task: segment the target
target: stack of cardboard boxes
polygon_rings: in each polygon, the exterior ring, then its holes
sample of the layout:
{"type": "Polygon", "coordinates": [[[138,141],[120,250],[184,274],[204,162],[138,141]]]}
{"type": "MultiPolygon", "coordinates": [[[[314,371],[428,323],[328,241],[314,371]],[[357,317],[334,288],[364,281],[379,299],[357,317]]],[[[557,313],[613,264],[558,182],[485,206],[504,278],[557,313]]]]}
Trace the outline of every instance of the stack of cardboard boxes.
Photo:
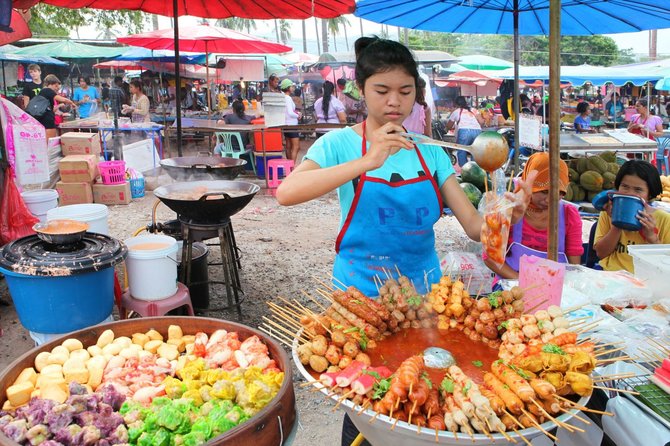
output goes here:
{"type": "Polygon", "coordinates": [[[116,185],[106,185],[101,183],[99,178],[98,163],[101,152],[101,145],[99,133],[70,132],[61,135],[61,149],[64,156],[59,163],[59,168],[61,180],[55,185],[60,197],[60,205],[68,205],[94,202],[108,205],[121,204],[128,204],[131,200],[130,186],[128,182],[116,185]]]}

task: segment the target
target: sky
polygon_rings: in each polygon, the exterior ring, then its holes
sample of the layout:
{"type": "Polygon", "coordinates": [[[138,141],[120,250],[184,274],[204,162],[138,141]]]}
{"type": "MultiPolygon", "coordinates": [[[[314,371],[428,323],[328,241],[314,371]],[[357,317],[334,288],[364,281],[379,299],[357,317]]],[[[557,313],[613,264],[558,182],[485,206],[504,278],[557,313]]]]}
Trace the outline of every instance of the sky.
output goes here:
{"type": "MultiPolygon", "coordinates": [[[[615,34],[610,35],[622,49],[632,48],[634,54],[648,55],[648,45],[649,31],[635,33],[615,34]]],[[[295,52],[302,52],[302,25],[300,20],[289,20],[291,27],[291,41],[289,45],[294,47],[295,52]]],[[[657,47],[657,54],[670,57],[670,29],[658,30],[657,47]]],[[[275,40],[274,22],[257,20],[257,28],[251,32],[260,37],[275,40]]],[[[350,24],[348,28],[349,45],[353,50],[353,41],[361,35],[359,19],[351,14],[346,16],[350,24]]],[[[308,43],[308,52],[317,54],[316,42],[316,26],[313,19],[309,19],[306,27],[308,43]]],[[[363,20],[363,29],[366,35],[379,33],[381,25],[376,23],[363,20]]],[[[94,38],[100,32],[91,28],[81,28],[79,35],[83,38],[94,38]]],[[[198,24],[201,19],[189,16],[180,18],[180,25],[186,26],[198,24]]],[[[166,17],[159,17],[159,28],[172,28],[171,19],[166,17]]],[[[345,51],[346,47],[343,32],[338,38],[337,46],[339,51],[345,51]]],[[[390,31],[392,38],[397,36],[397,28],[391,26],[390,31]]],[[[145,28],[150,31],[150,23],[145,28]]],[[[330,51],[334,51],[332,41],[330,51]]],[[[215,20],[209,20],[213,24],[215,20]]]]}

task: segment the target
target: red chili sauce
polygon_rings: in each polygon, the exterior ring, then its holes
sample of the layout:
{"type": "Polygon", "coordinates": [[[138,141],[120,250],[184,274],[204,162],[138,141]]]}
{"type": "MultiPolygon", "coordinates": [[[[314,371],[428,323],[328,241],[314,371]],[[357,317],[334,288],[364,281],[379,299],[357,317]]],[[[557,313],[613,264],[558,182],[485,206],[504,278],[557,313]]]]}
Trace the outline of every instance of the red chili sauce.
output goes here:
{"type": "MultiPolygon", "coordinates": [[[[431,347],[439,347],[449,351],[456,360],[456,364],[477,384],[483,383],[483,374],[490,370],[491,363],[498,359],[498,350],[492,348],[481,342],[472,341],[460,331],[455,329],[445,330],[439,330],[435,328],[428,329],[406,329],[380,341],[374,349],[369,349],[365,352],[371,359],[372,366],[379,366],[384,365],[394,372],[404,360],[413,355],[422,354],[425,349],[431,347]]],[[[440,383],[444,377],[445,369],[427,369],[430,379],[436,383],[440,383]]]]}

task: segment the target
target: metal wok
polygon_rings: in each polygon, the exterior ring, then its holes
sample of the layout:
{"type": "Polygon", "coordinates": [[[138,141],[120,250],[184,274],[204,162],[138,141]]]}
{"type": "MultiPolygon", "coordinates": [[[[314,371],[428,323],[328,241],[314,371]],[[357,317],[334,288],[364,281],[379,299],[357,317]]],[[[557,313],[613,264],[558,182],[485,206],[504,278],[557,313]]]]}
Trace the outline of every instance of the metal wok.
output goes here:
{"type": "Polygon", "coordinates": [[[197,181],[171,184],[154,189],[155,196],[180,216],[198,223],[207,224],[220,223],[225,221],[245,207],[260,189],[257,185],[248,182],[219,180],[215,181],[197,181]]]}
{"type": "Polygon", "coordinates": [[[160,161],[161,166],[168,174],[172,178],[178,181],[183,181],[191,179],[232,180],[245,170],[246,160],[227,157],[214,156],[208,157],[178,157],[165,159],[160,161]]]}

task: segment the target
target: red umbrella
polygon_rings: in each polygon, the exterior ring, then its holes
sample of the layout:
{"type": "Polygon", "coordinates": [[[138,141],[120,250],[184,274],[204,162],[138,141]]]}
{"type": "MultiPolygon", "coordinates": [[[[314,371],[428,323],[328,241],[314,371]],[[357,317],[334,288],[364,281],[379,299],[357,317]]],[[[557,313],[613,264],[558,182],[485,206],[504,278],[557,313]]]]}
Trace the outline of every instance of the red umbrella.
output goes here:
{"type": "MultiPolygon", "coordinates": [[[[200,25],[179,28],[179,51],[206,52],[215,52],[231,54],[268,53],[281,53],[291,51],[292,48],[281,44],[229,29],[204,24],[200,25]]],[[[173,50],[175,46],[174,29],[164,29],[118,38],[117,42],[134,46],[138,46],[154,50],[159,49],[173,50]]]]}
{"type": "Polygon", "coordinates": [[[6,32],[0,32],[0,45],[3,45],[15,42],[32,36],[32,33],[29,28],[23,16],[16,10],[12,10],[11,24],[10,25],[13,31],[8,33],[6,32]]]}
{"type": "Polygon", "coordinates": [[[103,0],[45,0],[44,3],[73,9],[90,8],[113,10],[123,9],[136,10],[172,17],[186,15],[210,18],[223,18],[234,17],[254,19],[303,19],[315,16],[322,18],[334,18],[344,14],[354,13],[355,5],[355,0],[293,0],[289,1],[281,0],[239,0],[235,1],[223,0],[177,0],[178,13],[175,15],[173,2],[168,0],[119,0],[115,1],[103,0]]]}

